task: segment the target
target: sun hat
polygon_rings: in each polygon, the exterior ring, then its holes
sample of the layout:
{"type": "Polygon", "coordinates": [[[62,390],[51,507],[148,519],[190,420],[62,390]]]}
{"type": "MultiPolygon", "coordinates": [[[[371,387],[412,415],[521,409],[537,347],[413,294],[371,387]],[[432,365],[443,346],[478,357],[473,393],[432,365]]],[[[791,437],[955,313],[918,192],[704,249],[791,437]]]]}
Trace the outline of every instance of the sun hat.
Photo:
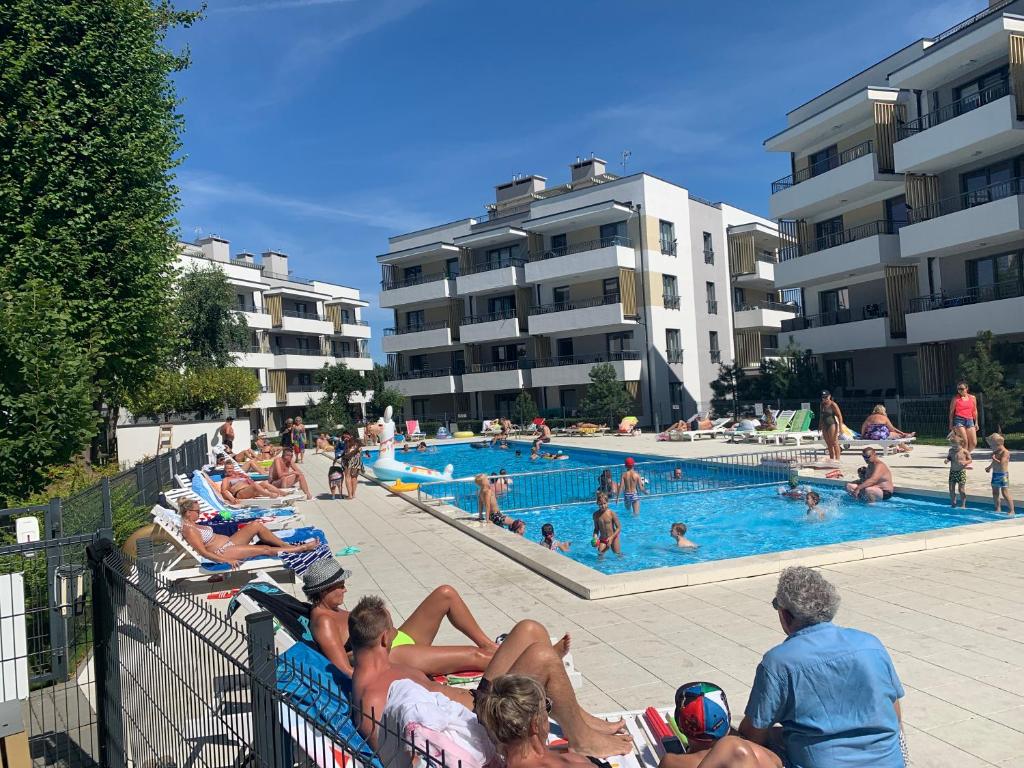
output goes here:
{"type": "Polygon", "coordinates": [[[635,460],[631,457],[627,457],[624,462],[626,467],[633,467],[635,464],[635,460]]]}
{"type": "Polygon", "coordinates": [[[673,718],[680,732],[686,737],[690,751],[695,751],[706,748],[729,733],[731,716],[725,693],[718,685],[705,682],[694,682],[683,685],[676,691],[673,718]]]}
{"type": "Polygon", "coordinates": [[[347,580],[352,577],[352,572],[346,568],[334,557],[327,557],[317,560],[309,566],[303,574],[303,591],[308,596],[313,596],[327,590],[339,582],[347,580]]]}

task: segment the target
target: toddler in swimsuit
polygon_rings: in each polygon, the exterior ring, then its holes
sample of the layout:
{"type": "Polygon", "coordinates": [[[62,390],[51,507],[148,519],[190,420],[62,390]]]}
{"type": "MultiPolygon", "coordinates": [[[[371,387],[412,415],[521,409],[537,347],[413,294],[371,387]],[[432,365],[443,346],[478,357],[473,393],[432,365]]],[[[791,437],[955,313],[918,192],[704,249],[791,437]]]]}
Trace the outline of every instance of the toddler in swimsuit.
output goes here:
{"type": "Polygon", "coordinates": [[[951,507],[957,506],[956,496],[959,490],[961,508],[966,508],[966,494],[967,470],[972,462],[970,454],[967,450],[963,439],[952,432],[949,441],[951,445],[944,463],[950,464],[949,478],[948,478],[950,502],[951,507]]]}
{"type": "Polygon", "coordinates": [[[1012,517],[1015,515],[1014,502],[1010,494],[1009,485],[1009,472],[1010,452],[1005,446],[1004,437],[998,433],[993,433],[986,438],[989,447],[993,449],[990,465],[986,468],[986,472],[991,472],[991,481],[992,493],[996,514],[1001,512],[1002,502],[1004,498],[1008,505],[1008,516],[1012,517]]]}

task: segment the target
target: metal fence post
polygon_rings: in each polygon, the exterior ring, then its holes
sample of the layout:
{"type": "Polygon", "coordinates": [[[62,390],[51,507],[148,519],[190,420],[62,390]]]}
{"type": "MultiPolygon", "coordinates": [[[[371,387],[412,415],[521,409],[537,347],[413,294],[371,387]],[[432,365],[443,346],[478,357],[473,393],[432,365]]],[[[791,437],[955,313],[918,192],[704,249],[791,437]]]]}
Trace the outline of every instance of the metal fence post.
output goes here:
{"type": "Polygon", "coordinates": [[[145,496],[145,482],[144,463],[140,462],[134,466],[137,494],[136,492],[137,503],[142,506],[146,506],[147,502],[145,496]]]}
{"type": "Polygon", "coordinates": [[[67,678],[67,630],[66,621],[61,611],[56,581],[56,577],[63,561],[63,550],[56,541],[63,536],[62,501],[58,498],[50,500],[45,512],[44,519],[45,530],[44,535],[46,541],[54,543],[46,547],[47,583],[47,591],[49,607],[49,618],[51,661],[51,675],[54,680],[62,682],[67,678]]]}
{"type": "Polygon", "coordinates": [[[252,675],[251,686],[253,749],[260,766],[285,768],[286,764],[277,702],[273,693],[276,689],[276,657],[274,653],[274,640],[273,617],[269,612],[263,611],[246,617],[248,648],[248,664],[252,675]]]}
{"type": "Polygon", "coordinates": [[[137,540],[137,556],[136,560],[139,590],[143,598],[142,604],[145,615],[141,617],[140,625],[144,628],[146,642],[159,643],[160,637],[159,614],[159,608],[156,595],[157,587],[154,565],[154,554],[152,540],[148,537],[137,540]]]}
{"type": "MultiPolygon", "coordinates": [[[[979,393],[976,397],[978,410],[979,420],[977,434],[984,435],[986,431],[984,403],[984,399],[983,395],[979,393]]],[[[982,440],[978,442],[984,442],[982,440]]]]}
{"type": "Polygon", "coordinates": [[[113,550],[113,543],[108,539],[100,539],[87,547],[86,551],[92,576],[93,618],[93,635],[97,729],[99,744],[99,765],[122,768],[126,765],[125,759],[118,656],[118,642],[116,612],[110,586],[104,572],[104,560],[113,550]]]}
{"type": "Polygon", "coordinates": [[[113,514],[109,478],[105,477],[101,480],[102,525],[100,532],[100,536],[104,538],[113,538],[113,519],[112,521],[113,514]]]}

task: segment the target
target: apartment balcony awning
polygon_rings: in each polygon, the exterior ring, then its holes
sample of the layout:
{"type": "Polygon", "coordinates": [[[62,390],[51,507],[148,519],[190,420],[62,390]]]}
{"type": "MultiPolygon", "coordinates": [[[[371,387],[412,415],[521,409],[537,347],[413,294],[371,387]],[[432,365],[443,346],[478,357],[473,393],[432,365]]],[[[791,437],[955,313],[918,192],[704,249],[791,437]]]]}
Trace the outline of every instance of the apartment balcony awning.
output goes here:
{"type": "Polygon", "coordinates": [[[325,305],[340,305],[358,307],[369,307],[369,302],[364,300],[344,297],[337,297],[329,300],[325,301],[325,305]]]}
{"type": "Polygon", "coordinates": [[[495,228],[469,234],[454,238],[454,244],[462,247],[477,248],[506,243],[512,240],[527,238],[527,232],[517,227],[509,226],[500,226],[495,228]]]}
{"type": "Polygon", "coordinates": [[[981,67],[980,63],[1008,56],[1009,34],[1024,34],[1024,18],[1008,15],[992,14],[991,18],[977,23],[975,28],[934,44],[926,49],[923,56],[890,74],[888,83],[897,88],[930,90],[966,75],[965,64],[981,67]]]}
{"type": "MultiPolygon", "coordinates": [[[[524,221],[521,227],[529,232],[544,233],[559,233],[564,231],[613,223],[627,219],[632,212],[631,206],[627,203],[611,200],[569,210],[533,217],[524,221]]],[[[534,211],[538,213],[539,206],[535,203],[534,211]]]]}
{"type": "Polygon", "coordinates": [[[376,257],[379,263],[394,263],[413,258],[422,259],[449,258],[459,256],[459,247],[450,242],[435,242],[397,251],[381,254],[376,257]]]}
{"type": "Polygon", "coordinates": [[[300,298],[316,300],[325,300],[329,298],[329,295],[308,288],[304,288],[292,285],[277,285],[264,290],[264,296],[273,296],[277,295],[286,296],[292,296],[300,298]]]}
{"type": "Polygon", "coordinates": [[[776,152],[800,152],[819,148],[858,131],[874,123],[874,103],[897,103],[899,88],[869,87],[853,95],[765,140],[764,145],[766,150],[776,152]]]}

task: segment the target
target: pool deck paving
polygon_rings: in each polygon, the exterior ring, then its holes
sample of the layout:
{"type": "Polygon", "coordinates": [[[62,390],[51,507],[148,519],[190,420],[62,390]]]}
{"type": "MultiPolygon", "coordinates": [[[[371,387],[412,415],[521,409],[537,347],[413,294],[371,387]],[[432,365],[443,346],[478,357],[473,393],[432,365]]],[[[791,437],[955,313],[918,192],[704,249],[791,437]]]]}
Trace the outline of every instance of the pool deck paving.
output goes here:
{"type": "MultiPolygon", "coordinates": [[[[677,685],[699,678],[720,684],[729,696],[736,722],[742,715],[756,666],[764,652],[785,638],[770,604],[777,577],[761,576],[590,601],[578,597],[453,526],[421,510],[379,486],[362,480],[355,500],[333,500],[326,496],[327,458],[310,454],[304,465],[317,498],[298,504],[309,524],[323,527],[334,550],[353,545],[362,551],[341,559],[353,571],[348,598],[351,606],[364,594],[384,595],[400,623],[433,588],[446,583],[457,587],[486,631],[497,636],[525,617],[543,622],[554,633],[571,632],[575,665],[585,678],[578,697],[589,711],[602,712],[670,705],[677,685]]],[[[823,566],[821,571],[840,588],[843,603],[836,621],[876,634],[889,650],[907,693],[902,710],[914,764],[930,768],[987,766],[1024,767],[1024,569],[1024,535],[1011,538],[823,566]]],[[[626,438],[603,437],[557,441],[553,444],[671,456],[711,456],[758,450],[765,446],[727,445],[724,441],[700,440],[694,443],[656,443],[652,434],[626,438]]],[[[909,457],[890,458],[898,486],[945,489],[944,448],[921,446],[909,457]]],[[[979,450],[969,491],[987,494],[978,478],[985,477],[979,450]]],[[[853,451],[842,458],[843,474],[854,475],[861,458],[853,451]]],[[[445,624],[437,640],[441,643],[459,643],[461,636],[445,624]]]]}

